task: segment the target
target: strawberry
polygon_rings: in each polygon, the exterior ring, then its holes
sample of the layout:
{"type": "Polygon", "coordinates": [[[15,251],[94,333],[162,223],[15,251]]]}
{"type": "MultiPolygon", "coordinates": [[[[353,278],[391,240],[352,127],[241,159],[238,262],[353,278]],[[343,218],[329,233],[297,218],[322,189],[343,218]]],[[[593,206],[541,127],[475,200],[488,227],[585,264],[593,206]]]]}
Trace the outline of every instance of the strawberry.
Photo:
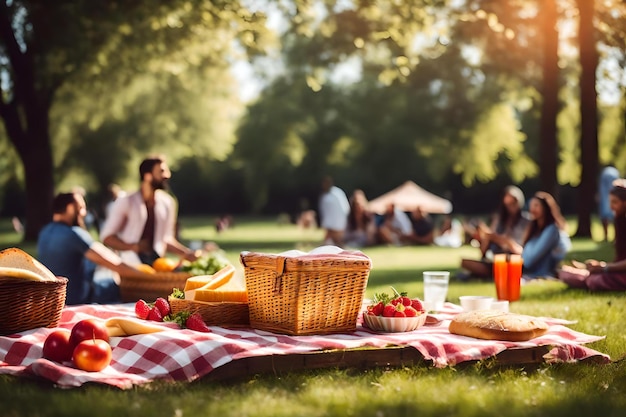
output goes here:
{"type": "Polygon", "coordinates": [[[163,316],[160,311],[157,307],[152,307],[147,318],[147,320],[155,321],[159,322],[163,322],[163,316]]]}
{"type": "Polygon", "coordinates": [[[411,305],[415,310],[420,311],[424,311],[424,308],[422,303],[418,298],[410,300],[412,301],[411,305]]]}
{"type": "Polygon", "coordinates": [[[135,307],[135,313],[138,318],[143,319],[147,319],[151,309],[150,305],[145,301],[141,299],[136,302],[135,307]]]}
{"type": "Polygon", "coordinates": [[[411,306],[406,306],[404,312],[404,313],[406,316],[407,317],[414,317],[418,315],[419,313],[418,311],[411,306]]]}
{"type": "Polygon", "coordinates": [[[404,296],[404,295],[400,297],[401,300],[403,305],[406,306],[410,306],[412,305],[412,301],[408,296],[404,296]]]}
{"type": "Polygon", "coordinates": [[[162,317],[164,317],[170,314],[171,313],[171,309],[169,304],[167,300],[161,297],[160,297],[155,300],[154,306],[160,311],[162,317]]]}
{"type": "Polygon", "coordinates": [[[375,315],[377,316],[381,316],[383,313],[384,307],[385,307],[383,303],[381,302],[380,302],[375,305],[374,305],[370,311],[375,315]]]}
{"type": "Polygon", "coordinates": [[[189,329],[201,332],[212,332],[208,327],[199,313],[192,313],[187,319],[185,323],[185,327],[189,329]]]}
{"type": "Polygon", "coordinates": [[[388,304],[384,307],[383,311],[382,316],[387,317],[393,317],[396,310],[396,307],[392,304],[388,304]]]}
{"type": "Polygon", "coordinates": [[[393,317],[406,317],[406,315],[404,311],[396,310],[393,317]]]}

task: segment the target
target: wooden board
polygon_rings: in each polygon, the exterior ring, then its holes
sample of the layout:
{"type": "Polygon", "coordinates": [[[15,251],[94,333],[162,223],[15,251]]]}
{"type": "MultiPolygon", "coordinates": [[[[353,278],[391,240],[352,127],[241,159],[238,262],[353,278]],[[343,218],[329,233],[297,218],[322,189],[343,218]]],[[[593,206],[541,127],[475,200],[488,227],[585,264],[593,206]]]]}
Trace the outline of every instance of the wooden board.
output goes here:
{"type": "MultiPolygon", "coordinates": [[[[388,367],[392,368],[421,365],[432,366],[432,361],[427,361],[417,349],[410,347],[396,347],[392,346],[382,349],[373,348],[364,349],[329,350],[287,355],[271,355],[259,357],[242,358],[223,365],[210,372],[204,379],[222,381],[264,374],[280,375],[284,373],[326,368],[335,368],[344,369],[348,368],[363,369],[382,367],[388,367]]],[[[550,351],[550,346],[539,346],[539,347],[520,349],[509,349],[504,351],[492,358],[485,359],[485,361],[491,361],[498,366],[517,365],[537,365],[544,362],[543,356],[550,351]]],[[[469,361],[458,364],[464,366],[475,363],[478,361],[469,361]]]]}

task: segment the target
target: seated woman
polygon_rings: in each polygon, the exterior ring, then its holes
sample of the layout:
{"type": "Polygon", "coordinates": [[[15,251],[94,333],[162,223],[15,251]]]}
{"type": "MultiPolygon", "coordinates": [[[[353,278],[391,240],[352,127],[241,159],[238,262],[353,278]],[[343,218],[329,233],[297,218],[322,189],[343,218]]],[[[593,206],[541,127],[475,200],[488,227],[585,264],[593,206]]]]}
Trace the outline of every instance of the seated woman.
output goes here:
{"type": "Polygon", "coordinates": [[[492,255],[499,253],[520,253],[522,240],[529,221],[527,214],[522,211],[525,203],[524,193],[518,187],[511,185],[505,188],[501,200],[497,213],[493,217],[489,228],[483,222],[477,226],[475,234],[478,238],[481,252],[481,260],[463,259],[460,266],[468,271],[459,275],[465,277],[474,276],[483,278],[492,276],[492,255]]]}
{"type": "Polygon", "coordinates": [[[377,234],[378,242],[382,244],[389,244],[397,246],[402,245],[413,232],[411,220],[407,214],[399,209],[392,203],[387,206],[384,214],[378,227],[377,234]]]}
{"type": "Polygon", "coordinates": [[[523,247],[513,248],[517,252],[521,252],[523,260],[523,278],[528,279],[551,277],[556,276],[556,268],[571,248],[571,242],[566,230],[566,222],[556,201],[548,192],[537,192],[530,201],[529,212],[532,219],[528,227],[523,243],[523,247]]]}
{"type": "Polygon", "coordinates": [[[356,189],[353,193],[350,199],[350,211],[348,217],[348,222],[345,237],[346,246],[356,248],[373,245],[376,240],[376,226],[373,214],[367,210],[368,202],[363,190],[356,189]]]}
{"type": "Polygon", "coordinates": [[[609,202],[611,209],[615,214],[614,219],[615,239],[614,243],[615,251],[615,257],[613,262],[607,262],[595,260],[587,260],[584,264],[576,261],[574,266],[564,265],[558,274],[558,278],[571,287],[588,289],[592,291],[626,291],[626,180],[620,179],[613,182],[613,186],[609,193],[609,202]]]}

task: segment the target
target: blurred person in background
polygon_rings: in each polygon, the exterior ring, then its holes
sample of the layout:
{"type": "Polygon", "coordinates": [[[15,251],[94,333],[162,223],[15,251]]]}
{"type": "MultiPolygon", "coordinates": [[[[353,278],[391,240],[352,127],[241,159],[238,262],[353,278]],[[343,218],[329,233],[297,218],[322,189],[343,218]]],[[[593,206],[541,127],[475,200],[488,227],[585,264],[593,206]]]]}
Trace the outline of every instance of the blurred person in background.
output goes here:
{"type": "Polygon", "coordinates": [[[491,278],[493,266],[492,262],[494,254],[519,252],[529,220],[528,213],[524,212],[525,198],[521,189],[513,185],[509,185],[504,190],[497,211],[492,217],[489,227],[482,222],[478,223],[474,234],[478,239],[481,256],[481,260],[462,259],[461,266],[464,270],[457,275],[460,279],[465,280],[472,276],[484,278],[491,278]]]}
{"type": "Polygon", "coordinates": [[[615,241],[614,239],[615,255],[613,262],[608,262],[591,259],[584,262],[573,262],[574,266],[564,265],[558,273],[558,278],[571,287],[587,289],[593,291],[626,291],[626,180],[618,179],[613,182],[613,186],[609,193],[610,207],[614,214],[615,241]]]}
{"type": "Polygon", "coordinates": [[[335,185],[332,177],[327,176],[323,178],[321,186],[322,193],[319,202],[320,227],[326,231],[324,238],[324,244],[344,247],[344,241],[350,210],[350,205],[347,197],[344,191],[335,185]]]}
{"type": "Polygon", "coordinates": [[[194,261],[203,254],[201,250],[192,250],[179,242],[176,236],[177,224],[177,205],[175,200],[166,190],[171,173],[164,159],[160,157],[144,159],[139,166],[140,186],[138,191],[119,198],[115,201],[100,233],[103,243],[115,250],[120,251],[120,255],[128,264],[135,265],[141,263],[151,265],[158,258],[164,257],[168,252],[190,261],[194,261]]]}
{"type": "Polygon", "coordinates": [[[347,227],[345,235],[345,241],[347,246],[357,248],[373,245],[376,241],[376,225],[373,213],[368,210],[368,201],[363,191],[357,188],[353,193],[349,201],[350,205],[350,210],[347,227]]]}
{"type": "Polygon", "coordinates": [[[548,192],[537,192],[532,198],[529,205],[529,213],[532,219],[527,228],[522,245],[512,249],[514,253],[521,253],[523,261],[523,279],[528,280],[538,278],[548,278],[556,276],[557,267],[571,248],[571,241],[567,232],[566,222],[556,201],[548,192]]]}
{"type": "Polygon", "coordinates": [[[123,263],[117,255],[99,242],[95,241],[85,227],[84,220],[87,213],[86,203],[82,195],[78,193],[60,193],[53,199],[53,220],[43,227],[38,237],[37,248],[38,259],[56,275],[68,278],[66,305],[93,303],[120,303],[119,286],[119,273],[129,272],[138,273],[135,269],[123,263]]]}
{"type": "Polygon", "coordinates": [[[603,240],[608,242],[608,225],[613,222],[614,214],[609,203],[609,193],[613,187],[613,182],[621,177],[618,170],[611,163],[603,168],[600,174],[598,184],[598,196],[597,200],[598,206],[598,213],[603,229],[603,240]]]}

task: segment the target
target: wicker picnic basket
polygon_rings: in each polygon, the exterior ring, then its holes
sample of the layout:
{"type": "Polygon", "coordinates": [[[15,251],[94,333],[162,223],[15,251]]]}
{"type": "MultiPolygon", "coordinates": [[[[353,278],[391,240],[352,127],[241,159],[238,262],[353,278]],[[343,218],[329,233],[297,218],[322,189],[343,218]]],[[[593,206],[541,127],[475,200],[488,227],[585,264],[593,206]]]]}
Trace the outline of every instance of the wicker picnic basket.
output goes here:
{"type": "Polygon", "coordinates": [[[153,274],[149,274],[139,271],[136,274],[128,273],[121,276],[120,289],[121,298],[123,302],[135,302],[140,299],[151,302],[161,297],[166,299],[172,292],[173,288],[183,289],[187,279],[192,275],[187,272],[157,272],[153,274]]]}
{"type": "Polygon", "coordinates": [[[43,327],[56,327],[60,320],[62,311],[65,304],[68,279],[60,276],[54,281],[35,281],[5,277],[0,277],[0,335],[5,335],[43,327]]]}
{"type": "Polygon", "coordinates": [[[241,326],[249,326],[249,315],[248,304],[244,302],[202,302],[186,300],[173,297],[169,297],[168,300],[173,314],[183,311],[188,311],[191,313],[199,312],[206,324],[210,325],[226,327],[241,326]]]}
{"type": "Polygon", "coordinates": [[[295,335],[343,333],[356,330],[356,321],[361,308],[371,266],[371,260],[361,253],[348,252],[323,255],[306,255],[294,257],[250,252],[241,252],[240,261],[244,268],[251,327],[272,332],[295,335]]]}

